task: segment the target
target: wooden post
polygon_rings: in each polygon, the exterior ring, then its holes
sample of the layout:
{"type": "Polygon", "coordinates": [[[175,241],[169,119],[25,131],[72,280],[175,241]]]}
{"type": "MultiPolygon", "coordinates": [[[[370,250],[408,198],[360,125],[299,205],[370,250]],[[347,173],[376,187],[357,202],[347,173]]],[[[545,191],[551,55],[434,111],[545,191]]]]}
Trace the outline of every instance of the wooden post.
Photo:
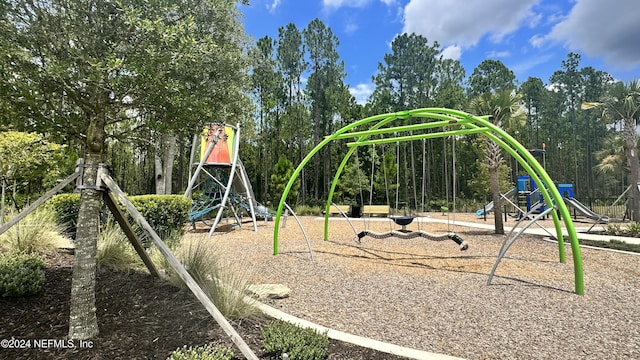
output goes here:
{"type": "Polygon", "coordinates": [[[47,192],[41,197],[17,215],[9,220],[9,221],[0,227],[0,234],[4,233],[4,232],[17,223],[37,208],[47,200],[53,196],[78,177],[81,173],[76,171],[53,188],[47,192]]]}
{"type": "Polygon", "coordinates": [[[153,277],[159,277],[159,274],[153,263],[146,252],[141,242],[135,233],[135,232],[126,218],[124,214],[118,206],[116,201],[111,192],[105,192],[104,199],[108,207],[114,216],[114,217],[129,240],[137,253],[153,277]]]}
{"type": "Polygon", "coordinates": [[[103,182],[116,196],[120,203],[124,205],[126,209],[136,222],[150,234],[151,239],[176,272],[225,332],[231,339],[246,358],[252,360],[259,360],[258,358],[216,307],[173,254],[168,247],[151,227],[143,216],[139,213],[135,207],[108,174],[103,173],[99,176],[103,182]]]}

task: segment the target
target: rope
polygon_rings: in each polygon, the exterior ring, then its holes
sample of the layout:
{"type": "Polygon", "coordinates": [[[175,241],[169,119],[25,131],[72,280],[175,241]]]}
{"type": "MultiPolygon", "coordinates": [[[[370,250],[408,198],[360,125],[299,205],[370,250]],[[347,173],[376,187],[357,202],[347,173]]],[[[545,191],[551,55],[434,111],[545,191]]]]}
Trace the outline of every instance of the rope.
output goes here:
{"type": "Polygon", "coordinates": [[[440,241],[451,240],[458,244],[461,251],[468,250],[468,244],[460,237],[456,234],[452,233],[444,234],[433,234],[423,231],[409,231],[405,232],[401,231],[392,231],[384,233],[379,233],[365,230],[357,234],[356,242],[360,243],[362,238],[368,236],[377,239],[383,239],[393,237],[404,239],[414,239],[420,237],[433,241],[440,241]]]}

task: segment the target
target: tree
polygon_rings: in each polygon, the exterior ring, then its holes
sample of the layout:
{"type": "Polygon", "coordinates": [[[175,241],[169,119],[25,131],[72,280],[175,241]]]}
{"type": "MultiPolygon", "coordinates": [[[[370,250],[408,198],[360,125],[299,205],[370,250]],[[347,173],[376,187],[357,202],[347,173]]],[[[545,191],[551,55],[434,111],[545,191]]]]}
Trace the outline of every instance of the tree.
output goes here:
{"type": "MultiPolygon", "coordinates": [[[[283,136],[283,141],[290,141],[293,139],[292,149],[295,145],[296,158],[301,161],[304,157],[304,148],[305,140],[310,129],[310,124],[305,121],[306,111],[302,102],[302,94],[301,90],[302,76],[308,65],[304,58],[304,47],[302,35],[294,23],[290,23],[283,27],[278,28],[279,37],[276,55],[277,65],[284,78],[288,94],[284,117],[285,121],[280,130],[290,133],[290,137],[283,136]]],[[[301,201],[304,202],[306,191],[306,171],[303,169],[300,175],[301,181],[301,201]]]]}
{"type": "MultiPolygon", "coordinates": [[[[337,50],[339,43],[338,39],[328,27],[319,19],[313,19],[302,32],[306,49],[309,55],[309,66],[311,71],[305,90],[311,109],[312,143],[317,144],[321,141],[321,137],[333,133],[333,122],[343,97],[347,92],[341,91],[345,88],[344,81],[344,62],[340,60],[337,50]]],[[[311,193],[316,198],[325,197],[331,174],[331,154],[332,146],[321,149],[321,155],[313,158],[313,168],[311,193]]]]}
{"type": "Polygon", "coordinates": [[[481,62],[474,70],[470,76],[468,81],[469,85],[469,95],[472,97],[478,96],[490,92],[496,92],[515,89],[515,76],[512,70],[508,69],[501,61],[489,59],[481,62]]]}
{"type": "Polygon", "coordinates": [[[637,186],[640,182],[640,165],[638,155],[638,143],[639,137],[636,127],[640,113],[640,81],[633,80],[627,83],[618,82],[611,86],[606,95],[597,102],[584,102],[581,108],[586,110],[596,108],[602,109],[602,117],[607,120],[621,123],[621,131],[625,146],[627,179],[628,184],[631,188],[629,192],[629,200],[627,204],[627,210],[632,221],[640,221],[640,191],[637,186]]]}
{"type": "MultiPolygon", "coordinates": [[[[515,118],[520,106],[520,97],[508,89],[495,93],[485,93],[475,98],[470,102],[469,107],[471,113],[492,116],[492,122],[496,125],[506,127],[515,118]]],[[[485,159],[489,172],[489,177],[492,200],[494,204],[494,208],[495,234],[504,234],[504,226],[502,218],[499,169],[504,162],[500,146],[491,139],[486,139],[486,155],[485,159]]]]}
{"type": "Polygon", "coordinates": [[[540,110],[544,103],[545,89],[544,84],[540,78],[529,77],[520,87],[519,92],[523,98],[524,105],[527,111],[527,141],[526,145],[530,148],[538,148],[541,144],[539,133],[540,127],[539,118],[540,120],[540,110]]]}
{"type": "MultiPolygon", "coordinates": [[[[272,200],[274,204],[278,203],[280,198],[284,191],[289,180],[292,176],[295,169],[290,161],[283,155],[281,155],[273,170],[273,174],[271,176],[271,188],[272,200]]],[[[299,194],[298,193],[300,186],[300,178],[296,178],[288,194],[286,201],[292,203],[299,194]]]]}
{"type": "Polygon", "coordinates": [[[7,185],[9,180],[14,180],[14,196],[16,191],[16,184],[18,179],[29,182],[30,181],[41,180],[44,178],[46,169],[54,170],[57,166],[54,162],[56,153],[63,148],[57,144],[48,142],[43,136],[35,133],[28,133],[9,131],[0,133],[0,185],[1,189],[0,202],[0,223],[4,221],[6,191],[7,185]]]}
{"type": "Polygon", "coordinates": [[[240,112],[247,103],[243,91],[246,64],[243,52],[244,41],[234,1],[190,0],[163,2],[73,0],[47,1],[0,0],[0,9],[4,9],[0,37],[12,39],[9,58],[2,57],[0,68],[29,85],[21,89],[22,95],[12,98],[12,108],[21,110],[23,116],[31,119],[35,127],[82,140],[85,165],[77,230],[74,272],[72,280],[69,338],[84,339],[95,337],[98,332],[95,304],[96,243],[98,236],[99,216],[102,194],[96,189],[97,165],[105,159],[105,139],[123,123],[133,123],[133,132],[145,134],[146,129],[155,129],[161,132],[181,134],[198,129],[205,120],[240,112]],[[138,116],[131,116],[133,110],[138,116]]]}

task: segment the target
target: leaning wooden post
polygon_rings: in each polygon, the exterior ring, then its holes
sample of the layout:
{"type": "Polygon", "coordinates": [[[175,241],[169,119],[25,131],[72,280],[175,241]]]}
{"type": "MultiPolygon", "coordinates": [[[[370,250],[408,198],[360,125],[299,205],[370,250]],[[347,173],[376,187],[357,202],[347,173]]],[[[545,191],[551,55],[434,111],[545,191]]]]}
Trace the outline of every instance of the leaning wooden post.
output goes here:
{"type": "Polygon", "coordinates": [[[80,172],[76,171],[53,188],[47,192],[41,197],[17,215],[9,220],[9,221],[0,227],[0,234],[4,233],[7,230],[17,223],[41,205],[47,200],[55,195],[60,191],[67,185],[73,181],[80,176],[80,172]]]}
{"type": "Polygon", "coordinates": [[[106,192],[104,195],[104,199],[108,207],[116,220],[127,237],[137,253],[140,257],[152,276],[156,277],[160,277],[158,272],[150,258],[146,252],[141,242],[122,211],[118,206],[116,201],[111,192],[106,192]]]}
{"type": "Polygon", "coordinates": [[[115,183],[106,171],[106,169],[101,169],[98,179],[102,181],[116,196],[119,201],[126,209],[136,222],[150,234],[151,239],[176,272],[206,309],[235,344],[246,358],[252,360],[252,359],[259,360],[257,357],[213,303],[189,274],[182,264],[177,259],[170,250],[151,227],[144,217],[139,213],[133,204],[129,201],[124,193],[115,183]]]}

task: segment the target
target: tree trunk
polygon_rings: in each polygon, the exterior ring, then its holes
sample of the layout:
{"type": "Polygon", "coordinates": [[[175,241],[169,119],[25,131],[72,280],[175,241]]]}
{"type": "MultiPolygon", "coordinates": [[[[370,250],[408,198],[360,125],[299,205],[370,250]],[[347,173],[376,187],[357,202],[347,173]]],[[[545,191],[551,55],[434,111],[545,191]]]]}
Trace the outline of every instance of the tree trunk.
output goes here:
{"type": "Polygon", "coordinates": [[[502,214],[501,202],[499,178],[499,167],[502,161],[499,145],[491,140],[487,140],[487,155],[489,178],[493,204],[495,234],[504,234],[504,225],[502,217],[503,213],[502,214]]]}
{"type": "Polygon", "coordinates": [[[155,179],[155,183],[156,195],[172,194],[172,177],[175,154],[176,142],[176,137],[173,135],[163,135],[161,138],[161,146],[155,153],[154,157],[155,179]]]}
{"type": "Polygon", "coordinates": [[[638,151],[637,147],[638,141],[638,136],[635,131],[635,125],[633,119],[629,121],[625,119],[624,124],[625,124],[624,133],[626,142],[627,164],[628,173],[627,176],[628,182],[631,187],[629,193],[629,200],[627,204],[627,208],[629,215],[630,221],[640,221],[640,191],[637,185],[640,180],[640,165],[638,157],[638,151]]]}
{"type": "Polygon", "coordinates": [[[87,131],[87,147],[85,151],[85,167],[82,181],[85,188],[81,190],[81,196],[77,224],[74,267],[72,279],[70,305],[69,338],[81,340],[95,338],[99,332],[96,315],[95,296],[96,264],[97,242],[99,235],[99,214],[101,206],[102,192],[91,188],[96,185],[97,169],[96,165],[102,161],[105,135],[104,128],[104,119],[92,118],[87,131]]]}
{"type": "Polygon", "coordinates": [[[5,208],[5,197],[6,185],[6,181],[4,177],[0,178],[1,185],[0,202],[0,225],[4,224],[5,208]]]}

